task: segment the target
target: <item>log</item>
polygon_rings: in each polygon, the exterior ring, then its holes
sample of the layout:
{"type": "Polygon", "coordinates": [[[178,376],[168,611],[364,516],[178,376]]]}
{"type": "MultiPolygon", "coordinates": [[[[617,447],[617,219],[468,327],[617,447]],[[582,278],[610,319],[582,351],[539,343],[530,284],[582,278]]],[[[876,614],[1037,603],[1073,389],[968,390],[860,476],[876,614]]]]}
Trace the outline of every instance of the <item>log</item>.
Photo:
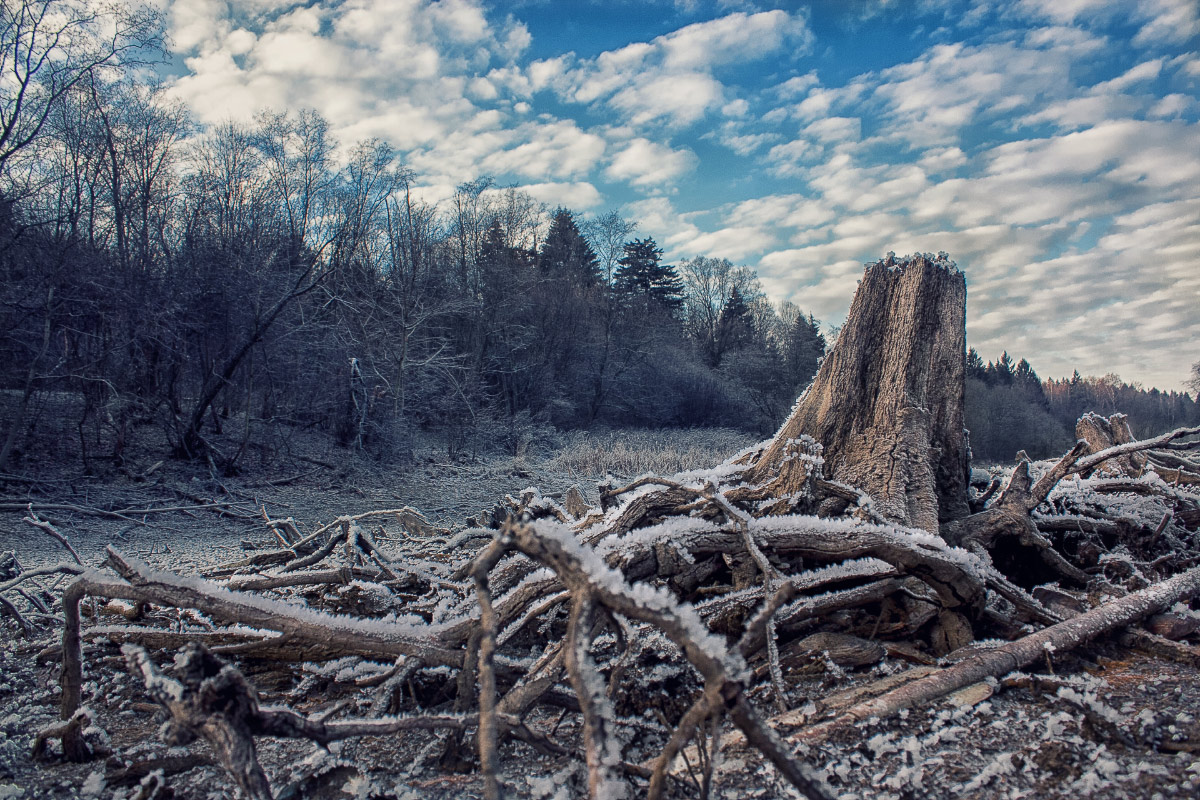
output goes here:
{"type": "Polygon", "coordinates": [[[928,702],[990,677],[999,677],[1043,658],[1051,651],[1068,651],[1100,636],[1123,628],[1178,602],[1200,594],[1200,568],[1193,569],[1137,592],[1105,603],[1085,613],[996,648],[980,652],[946,669],[929,675],[848,709],[835,718],[792,734],[788,740],[793,743],[817,743],[868,718],[884,718],[910,707],[928,702]]]}
{"type": "Polygon", "coordinates": [[[964,429],[966,288],[963,274],[943,254],[936,257],[921,254],[899,260],[892,255],[867,267],[835,347],[826,357],[809,389],[801,396],[787,421],[754,463],[749,475],[749,483],[766,483],[780,470],[788,443],[806,434],[823,446],[825,475],[865,490],[874,500],[874,508],[890,521],[936,533],[939,524],[968,515],[968,449],[964,429]]]}

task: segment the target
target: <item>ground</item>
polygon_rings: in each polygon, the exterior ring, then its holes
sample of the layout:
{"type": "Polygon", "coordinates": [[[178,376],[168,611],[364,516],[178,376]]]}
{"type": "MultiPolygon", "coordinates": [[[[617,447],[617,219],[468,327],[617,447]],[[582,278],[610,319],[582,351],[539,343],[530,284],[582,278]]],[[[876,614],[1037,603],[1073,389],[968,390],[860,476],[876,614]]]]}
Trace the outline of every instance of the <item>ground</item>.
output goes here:
{"type": "MultiPolygon", "coordinates": [[[[834,794],[842,798],[995,797],[1066,798],[1195,797],[1200,790],[1200,671],[1194,666],[1170,663],[1108,641],[1074,654],[1055,655],[1030,676],[1009,676],[998,684],[887,720],[865,724],[813,749],[798,749],[807,763],[820,770],[834,794]]],[[[393,465],[336,450],[305,452],[310,460],[261,465],[230,478],[152,455],[87,478],[68,466],[40,465],[4,485],[4,501],[78,506],[44,511],[90,565],[108,544],[185,574],[271,544],[261,516],[291,517],[306,531],[343,514],[408,505],[422,510],[436,527],[455,528],[502,497],[531,485],[555,495],[577,484],[593,500],[596,480],[609,470],[624,477],[647,470],[666,472],[716,463],[748,442],[732,434],[693,434],[687,447],[674,437],[577,437],[521,454],[453,461],[432,447],[415,451],[413,460],[393,465]],[[104,518],[78,509],[198,506],[214,500],[225,506],[104,518]]],[[[102,640],[85,645],[85,703],[92,712],[96,740],[106,739],[111,756],[82,764],[65,763],[53,750],[39,762],[30,757],[36,732],[57,719],[58,667],[52,651],[59,628],[51,620],[28,639],[5,617],[0,626],[0,799],[67,797],[128,798],[152,795],[126,767],[141,764],[166,768],[165,786],[180,800],[237,796],[220,768],[205,764],[173,775],[169,759],[207,758],[203,743],[169,749],[160,736],[161,716],[128,673],[118,647],[102,640]]],[[[326,753],[305,742],[262,740],[260,756],[279,797],[449,798],[481,796],[482,785],[473,771],[456,772],[444,759],[441,739],[429,733],[345,742],[326,753]]],[[[305,712],[366,713],[369,709],[339,707],[365,669],[337,663],[282,670],[271,664],[246,662],[243,667],[267,703],[287,703],[305,712]]],[[[535,798],[576,797],[587,792],[581,760],[538,755],[522,743],[508,743],[502,749],[502,777],[516,796],[535,798]]],[[[789,677],[788,712],[774,721],[784,738],[798,728],[805,708],[838,692],[912,667],[892,656],[867,670],[843,670],[833,665],[789,677]]],[[[787,797],[795,794],[756,753],[733,745],[719,756],[715,794],[726,797],[787,797]]],[[[5,505],[0,517],[0,553],[12,551],[26,568],[70,558],[59,544],[20,520],[23,513],[5,505]]],[[[641,717],[626,725],[627,761],[642,762],[655,756],[664,737],[641,717]]],[[[566,745],[579,738],[577,717],[533,719],[566,745]]],[[[681,798],[698,796],[685,765],[672,791],[681,798]]],[[[171,653],[158,652],[159,666],[170,665],[171,653]]],[[[402,552],[401,538],[384,545],[402,552]]]]}

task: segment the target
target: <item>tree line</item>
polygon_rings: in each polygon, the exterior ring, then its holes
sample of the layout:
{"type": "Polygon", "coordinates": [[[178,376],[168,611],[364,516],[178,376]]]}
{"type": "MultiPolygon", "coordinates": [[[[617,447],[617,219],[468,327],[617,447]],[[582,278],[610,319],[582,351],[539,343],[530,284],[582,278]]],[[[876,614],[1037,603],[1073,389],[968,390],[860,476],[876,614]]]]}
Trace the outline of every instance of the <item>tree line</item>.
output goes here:
{"type": "Polygon", "coordinates": [[[1200,405],[1187,393],[1161,390],[1124,382],[1113,373],[1102,377],[1082,376],[1076,370],[1070,378],[1041,380],[1027,360],[1022,358],[1014,363],[1006,350],[998,359],[985,363],[972,347],[967,353],[966,420],[974,457],[985,462],[1010,462],[1018,450],[1023,449],[1033,458],[1047,458],[1067,450],[1075,442],[1075,423],[1085,412],[1095,412],[1107,416],[1117,412],[1127,414],[1135,437],[1141,439],[1175,428],[1200,424],[1200,405]]]}
{"type": "MultiPolygon", "coordinates": [[[[0,61],[10,72],[0,89],[0,467],[8,470],[45,431],[88,466],[99,456],[121,463],[135,431],[156,430],[171,452],[229,470],[285,442],[289,430],[322,429],[343,445],[385,455],[405,455],[420,431],[440,435],[450,453],[512,443],[536,427],[730,425],[762,433],[773,430],[817,368],[827,344],[820,322],[791,303],[771,304],[751,268],[703,256],[668,265],[661,247],[615,211],[586,217],[485,177],[463,183],[442,203],[421,199],[417,177],[382,140],[340,144],[320,114],[263,112],[249,124],[231,122],[200,131],[186,109],[147,79],[145,65],[162,54],[162,19],[147,8],[78,4],[65,0],[5,2],[0,27],[0,61]]],[[[1035,390],[1019,363],[1010,379],[973,373],[967,395],[977,425],[976,452],[1008,458],[1017,429],[1045,434],[1047,448],[1063,434],[1048,421],[1079,398],[1060,403],[1051,387],[1035,390]]],[[[1185,404],[1173,394],[1161,403],[1185,404]]]]}
{"type": "Polygon", "coordinates": [[[451,451],[508,436],[520,425],[734,425],[767,431],[814,372],[825,345],[818,322],[791,304],[771,305],[750,269],[707,257],[666,265],[661,248],[615,212],[584,218],[564,208],[549,209],[522,190],[483,178],[460,185],[449,200],[435,204],[417,197],[415,176],[388,145],[375,139],[343,148],[317,112],[261,113],[252,124],[228,123],[200,132],[182,108],[136,68],[159,41],[151,18],[119,41],[102,38],[113,26],[79,8],[73,21],[52,1],[5,7],[3,53],[8,64],[31,62],[25,86],[2,86],[4,147],[0,153],[0,383],[3,388],[0,470],[11,464],[39,424],[70,432],[85,465],[98,455],[120,461],[137,426],[153,426],[176,454],[234,468],[272,431],[284,426],[326,429],[345,445],[383,453],[404,453],[417,429],[441,433],[451,451]],[[53,48],[39,43],[66,18],[71,36],[53,48]]]}

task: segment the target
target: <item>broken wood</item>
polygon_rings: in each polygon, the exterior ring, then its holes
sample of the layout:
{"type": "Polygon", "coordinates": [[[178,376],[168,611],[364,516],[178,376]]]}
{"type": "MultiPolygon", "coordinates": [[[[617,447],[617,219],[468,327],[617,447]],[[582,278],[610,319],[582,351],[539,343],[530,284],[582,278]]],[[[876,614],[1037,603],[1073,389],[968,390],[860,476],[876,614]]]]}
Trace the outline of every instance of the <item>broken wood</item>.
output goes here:
{"type": "Polygon", "coordinates": [[[1175,603],[1200,594],[1200,568],[1195,568],[1144,590],[1110,601],[1082,614],[993,649],[982,651],[952,666],[847,709],[835,718],[792,734],[788,740],[793,743],[816,743],[869,718],[885,718],[906,708],[927,703],[952,692],[990,677],[999,677],[1043,658],[1049,652],[1070,650],[1097,637],[1119,630],[1175,603]]]}
{"type": "Polygon", "coordinates": [[[161,674],[144,649],[128,644],[122,648],[130,671],[143,681],[147,694],[167,711],[170,721],[164,735],[171,746],[185,745],[198,738],[206,739],[222,765],[245,795],[256,800],[272,800],[273,794],[267,777],[258,762],[254,736],[305,738],[321,744],[354,737],[388,735],[403,731],[437,729],[461,730],[478,722],[477,717],[436,715],[373,720],[317,721],[287,709],[264,709],[259,706],[257,693],[241,673],[197,644],[188,644],[175,661],[179,680],[161,674]]]}

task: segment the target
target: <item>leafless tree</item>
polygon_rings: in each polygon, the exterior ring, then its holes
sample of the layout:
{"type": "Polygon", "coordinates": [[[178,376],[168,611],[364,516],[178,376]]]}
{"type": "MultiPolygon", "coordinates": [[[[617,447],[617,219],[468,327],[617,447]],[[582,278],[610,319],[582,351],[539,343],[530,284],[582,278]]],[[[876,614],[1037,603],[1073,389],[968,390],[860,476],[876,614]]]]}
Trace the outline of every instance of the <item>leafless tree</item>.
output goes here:
{"type": "Polygon", "coordinates": [[[703,256],[698,256],[681,264],[679,271],[686,290],[685,308],[686,322],[688,331],[706,352],[712,363],[719,361],[718,344],[718,330],[721,314],[736,288],[744,300],[751,302],[762,295],[755,273],[747,267],[735,265],[727,259],[716,259],[703,256]]]}
{"type": "Polygon", "coordinates": [[[0,84],[0,173],[4,172],[11,159],[31,146],[41,134],[58,102],[79,83],[96,75],[99,71],[153,56],[163,40],[160,13],[149,6],[102,5],[84,0],[7,0],[0,5],[0,70],[6,77],[0,84]]]}
{"type": "Polygon", "coordinates": [[[611,284],[617,261],[622,255],[624,244],[630,240],[637,227],[635,222],[622,218],[617,211],[613,210],[587,220],[581,228],[591,244],[606,282],[611,284]]]}

